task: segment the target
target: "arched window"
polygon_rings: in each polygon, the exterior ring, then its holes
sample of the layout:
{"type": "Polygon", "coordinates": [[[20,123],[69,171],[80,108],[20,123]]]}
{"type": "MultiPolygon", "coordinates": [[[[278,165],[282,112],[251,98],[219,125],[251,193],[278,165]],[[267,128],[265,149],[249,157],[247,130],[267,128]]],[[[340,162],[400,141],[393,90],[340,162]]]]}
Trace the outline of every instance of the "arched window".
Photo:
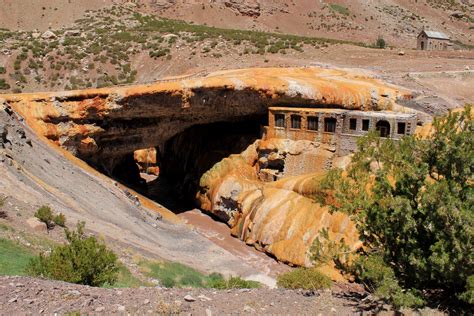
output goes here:
{"type": "Polygon", "coordinates": [[[376,126],[376,130],[379,131],[381,137],[386,137],[386,138],[390,136],[390,124],[388,121],[384,120],[381,120],[377,122],[376,126]]]}

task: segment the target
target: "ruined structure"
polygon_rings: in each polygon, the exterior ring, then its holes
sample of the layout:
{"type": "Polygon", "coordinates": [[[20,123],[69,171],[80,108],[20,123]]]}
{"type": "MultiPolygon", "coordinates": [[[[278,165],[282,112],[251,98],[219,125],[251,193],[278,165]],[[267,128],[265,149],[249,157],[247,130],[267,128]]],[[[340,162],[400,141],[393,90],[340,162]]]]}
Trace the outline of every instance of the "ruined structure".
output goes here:
{"type": "Polygon", "coordinates": [[[441,32],[433,31],[428,31],[424,30],[417,36],[417,49],[420,50],[449,50],[452,46],[450,39],[447,35],[441,32]]]}
{"type": "Polygon", "coordinates": [[[380,132],[381,137],[385,137],[395,139],[399,139],[403,136],[413,134],[417,124],[417,115],[413,113],[407,113],[384,111],[355,111],[338,109],[287,107],[271,107],[269,110],[269,125],[266,131],[265,138],[279,138],[295,140],[307,140],[325,144],[332,146],[337,154],[341,156],[354,152],[357,146],[357,139],[362,136],[366,135],[370,130],[374,129],[380,132]]]}

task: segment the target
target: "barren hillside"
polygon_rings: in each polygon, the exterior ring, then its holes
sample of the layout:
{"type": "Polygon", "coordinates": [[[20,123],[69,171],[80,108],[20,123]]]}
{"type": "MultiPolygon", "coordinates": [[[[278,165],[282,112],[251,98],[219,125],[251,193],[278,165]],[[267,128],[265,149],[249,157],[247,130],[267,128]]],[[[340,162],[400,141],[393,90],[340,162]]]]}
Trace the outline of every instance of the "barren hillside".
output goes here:
{"type": "MultiPolygon", "coordinates": [[[[424,52],[412,50],[388,49],[375,49],[367,46],[373,39],[364,39],[365,43],[354,42],[355,37],[347,41],[325,38],[290,35],[276,31],[272,33],[222,28],[217,28],[147,15],[137,11],[158,12],[165,15],[173,11],[172,7],[165,9],[161,6],[127,4],[122,6],[108,7],[93,11],[84,12],[82,18],[73,22],[69,21],[67,26],[46,31],[14,31],[0,30],[0,93],[41,91],[50,90],[54,91],[150,82],[169,76],[196,76],[211,71],[236,68],[328,65],[350,68],[362,68],[421,90],[432,90],[437,93],[447,94],[453,104],[473,102],[469,87],[473,79],[469,73],[465,76],[452,75],[442,86],[433,87],[429,74],[415,80],[405,75],[412,72],[433,72],[433,76],[440,78],[435,72],[456,71],[468,71],[474,68],[474,51],[465,50],[442,52],[424,52]]],[[[223,9],[232,17],[225,26],[232,26],[231,20],[242,22],[254,18],[231,11],[232,6],[223,9]]],[[[290,14],[275,20],[293,25],[290,14]]],[[[61,11],[52,5],[52,13],[44,16],[50,19],[61,11]]],[[[78,8],[64,5],[69,13],[77,16],[78,8]]],[[[327,37],[340,37],[347,33],[341,31],[327,37]]],[[[201,12],[201,11],[180,8],[179,12],[201,12]]],[[[212,18],[211,10],[217,10],[214,3],[207,17],[212,18]]],[[[13,18],[17,9],[11,9],[13,18]]],[[[58,24],[62,16],[58,16],[58,24]]],[[[29,7],[25,6],[25,13],[29,7]]]]}
{"type": "Polygon", "coordinates": [[[282,0],[247,0],[243,1],[227,0],[188,1],[182,0],[133,0],[129,2],[122,0],[47,0],[35,1],[31,0],[21,1],[1,0],[0,5],[7,10],[0,11],[0,27],[26,30],[54,28],[70,25],[72,21],[79,18],[88,10],[94,10],[114,4],[161,16],[220,27],[259,30],[309,36],[316,36],[359,41],[369,43],[373,42],[380,36],[386,38],[392,46],[414,47],[414,39],[422,27],[443,31],[455,39],[467,44],[473,44],[474,39],[472,30],[474,5],[471,0],[442,1],[438,0],[422,0],[418,1],[402,0],[383,0],[379,1],[349,0],[312,1],[308,0],[295,0],[290,2],[282,0]]]}

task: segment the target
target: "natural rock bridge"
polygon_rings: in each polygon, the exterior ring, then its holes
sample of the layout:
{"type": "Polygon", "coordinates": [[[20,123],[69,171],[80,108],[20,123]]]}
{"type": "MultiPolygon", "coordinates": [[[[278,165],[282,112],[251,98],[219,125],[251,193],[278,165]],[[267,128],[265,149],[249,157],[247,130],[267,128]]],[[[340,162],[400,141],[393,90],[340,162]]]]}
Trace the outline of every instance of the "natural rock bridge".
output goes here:
{"type": "Polygon", "coordinates": [[[9,95],[2,97],[40,135],[67,149],[80,158],[90,163],[111,176],[133,167],[132,154],[134,150],[152,147],[159,148],[161,169],[179,179],[199,177],[216,162],[231,153],[238,153],[258,137],[261,125],[265,124],[267,108],[273,105],[327,107],[363,110],[380,110],[409,111],[399,103],[412,99],[411,92],[379,81],[364,75],[344,71],[315,68],[270,68],[266,69],[249,69],[218,72],[200,78],[171,80],[148,85],[61,92],[9,95]]]}

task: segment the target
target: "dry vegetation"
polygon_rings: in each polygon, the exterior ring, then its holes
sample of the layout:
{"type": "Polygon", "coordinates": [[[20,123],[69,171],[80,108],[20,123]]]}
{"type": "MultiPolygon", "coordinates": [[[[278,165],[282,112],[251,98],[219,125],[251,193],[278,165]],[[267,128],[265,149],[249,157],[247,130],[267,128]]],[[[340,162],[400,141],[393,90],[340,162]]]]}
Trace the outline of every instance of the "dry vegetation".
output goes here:
{"type": "MultiPolygon", "coordinates": [[[[73,26],[56,31],[48,38],[37,32],[13,32],[6,30],[0,30],[0,41],[3,45],[3,51],[10,55],[9,62],[0,68],[0,91],[22,92],[26,87],[37,87],[45,89],[63,89],[67,90],[135,83],[137,79],[137,71],[131,63],[137,55],[144,55],[151,59],[162,59],[171,60],[177,50],[188,50],[191,56],[199,55],[218,59],[232,50],[237,50],[240,56],[255,54],[285,54],[290,51],[303,52],[307,45],[314,48],[325,47],[331,44],[347,42],[336,40],[251,31],[214,28],[203,25],[196,25],[177,20],[163,19],[132,12],[117,6],[95,12],[88,12],[84,18],[77,20],[73,26]]],[[[364,45],[360,43],[353,43],[357,45],[364,45]]]]}

